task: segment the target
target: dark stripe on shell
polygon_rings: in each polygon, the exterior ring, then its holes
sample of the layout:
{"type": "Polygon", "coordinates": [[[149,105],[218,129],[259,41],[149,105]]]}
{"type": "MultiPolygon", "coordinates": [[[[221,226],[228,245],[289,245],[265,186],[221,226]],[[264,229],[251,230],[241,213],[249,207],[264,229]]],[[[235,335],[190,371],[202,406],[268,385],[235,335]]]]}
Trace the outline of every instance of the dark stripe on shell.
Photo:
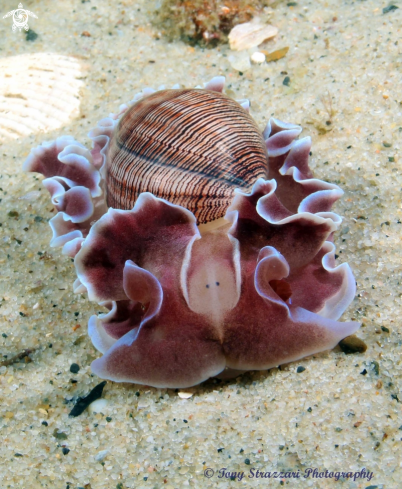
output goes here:
{"type": "Polygon", "coordinates": [[[194,213],[199,224],[223,217],[232,200],[234,189],[250,190],[254,182],[260,177],[267,178],[268,160],[264,139],[253,119],[238,103],[220,93],[199,89],[182,90],[163,90],[148,96],[134,104],[122,117],[112,138],[107,161],[107,206],[122,209],[131,209],[140,193],[148,191],[171,202],[185,207],[194,213]]]}

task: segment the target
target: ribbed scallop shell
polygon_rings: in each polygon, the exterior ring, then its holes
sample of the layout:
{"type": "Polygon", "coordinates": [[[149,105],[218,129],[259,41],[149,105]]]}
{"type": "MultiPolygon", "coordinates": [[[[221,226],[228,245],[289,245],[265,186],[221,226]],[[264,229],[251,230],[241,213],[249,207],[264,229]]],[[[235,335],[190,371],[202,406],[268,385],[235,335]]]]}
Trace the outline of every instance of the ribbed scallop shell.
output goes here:
{"type": "Polygon", "coordinates": [[[218,92],[199,89],[160,90],[134,104],[122,117],[112,138],[107,163],[107,203],[110,208],[131,209],[141,192],[150,192],[173,203],[183,206],[193,212],[199,223],[205,223],[223,217],[232,200],[234,188],[249,190],[257,178],[267,178],[268,162],[266,144],[255,122],[243,107],[235,101],[218,92]]]}
{"type": "Polygon", "coordinates": [[[44,53],[33,53],[0,58],[0,143],[12,139],[17,139],[40,131],[49,132],[65,125],[79,115],[80,105],[79,91],[84,84],[82,79],[84,68],[76,58],[56,54],[44,53]]]}

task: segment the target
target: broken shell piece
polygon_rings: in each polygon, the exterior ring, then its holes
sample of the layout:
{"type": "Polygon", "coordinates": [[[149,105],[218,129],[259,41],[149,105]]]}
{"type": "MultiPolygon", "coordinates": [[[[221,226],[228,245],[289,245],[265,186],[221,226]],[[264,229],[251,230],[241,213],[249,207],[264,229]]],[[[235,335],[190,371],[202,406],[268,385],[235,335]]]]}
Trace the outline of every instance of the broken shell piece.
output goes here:
{"type": "Polygon", "coordinates": [[[188,399],[192,397],[193,395],[193,393],[191,392],[178,392],[178,396],[182,399],[188,399]]]}
{"type": "Polygon", "coordinates": [[[265,54],[261,52],[254,52],[251,57],[251,61],[256,64],[261,64],[265,62],[265,54]]]}
{"type": "Polygon", "coordinates": [[[99,451],[94,457],[97,462],[103,462],[103,461],[109,453],[111,451],[107,449],[105,450],[99,451]]]}
{"type": "Polygon", "coordinates": [[[289,47],[286,47],[279,49],[269,53],[266,51],[261,50],[266,56],[266,61],[268,62],[272,61],[276,61],[282,58],[286,55],[289,50],[289,47]]]}
{"type": "Polygon", "coordinates": [[[32,191],[18,198],[20,199],[17,200],[21,200],[34,201],[41,196],[41,192],[39,191],[32,191]]]}
{"type": "Polygon", "coordinates": [[[105,413],[105,412],[108,408],[109,401],[105,399],[97,399],[89,405],[88,409],[91,414],[98,413],[105,413]]]}
{"type": "Polygon", "coordinates": [[[239,51],[255,47],[262,43],[264,40],[272,38],[278,33],[278,29],[271,25],[263,24],[257,21],[240,24],[234,27],[229,34],[230,49],[239,51]]]}

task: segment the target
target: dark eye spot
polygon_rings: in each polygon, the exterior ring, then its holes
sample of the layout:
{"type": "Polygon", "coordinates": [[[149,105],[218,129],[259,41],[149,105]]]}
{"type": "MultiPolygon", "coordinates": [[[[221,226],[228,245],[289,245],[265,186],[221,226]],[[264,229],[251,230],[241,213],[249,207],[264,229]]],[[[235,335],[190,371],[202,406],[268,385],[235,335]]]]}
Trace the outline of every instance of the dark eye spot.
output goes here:
{"type": "Polygon", "coordinates": [[[209,285],[207,283],[206,288],[209,288],[209,285]]]}
{"type": "Polygon", "coordinates": [[[216,285],[219,286],[221,284],[218,282],[216,282],[216,285]]]}

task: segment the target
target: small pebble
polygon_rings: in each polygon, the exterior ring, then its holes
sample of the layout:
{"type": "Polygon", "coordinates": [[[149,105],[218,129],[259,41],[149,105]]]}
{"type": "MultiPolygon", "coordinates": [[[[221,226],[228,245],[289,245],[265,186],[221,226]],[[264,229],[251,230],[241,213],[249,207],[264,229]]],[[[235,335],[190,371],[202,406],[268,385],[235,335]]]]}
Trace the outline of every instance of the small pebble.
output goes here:
{"type": "Polygon", "coordinates": [[[65,447],[62,448],[62,453],[65,455],[67,455],[70,451],[71,450],[65,447]]]}
{"type": "Polygon", "coordinates": [[[80,368],[78,364],[74,363],[72,364],[71,364],[70,368],[70,372],[75,374],[79,372],[80,368]]]}
{"type": "Polygon", "coordinates": [[[379,375],[380,370],[379,363],[376,361],[372,361],[370,364],[371,369],[373,370],[376,375],[379,375]]]}
{"type": "Polygon", "coordinates": [[[251,61],[256,64],[261,64],[265,62],[265,54],[261,52],[254,52],[251,57],[251,61]]]}
{"type": "Polygon", "coordinates": [[[305,367],[301,366],[297,367],[297,373],[301,373],[305,371],[306,370],[305,367]]]}
{"type": "Polygon", "coordinates": [[[188,399],[192,397],[193,395],[193,393],[187,392],[178,392],[178,396],[182,399],[188,399]]]}
{"type": "Polygon", "coordinates": [[[350,335],[343,339],[339,344],[339,345],[343,352],[347,354],[358,353],[363,353],[367,350],[367,346],[364,342],[364,341],[354,335],[350,335]]]}
{"type": "Polygon", "coordinates": [[[386,7],[382,9],[383,13],[384,14],[388,13],[399,8],[398,6],[391,4],[386,7]]]}
{"type": "Polygon", "coordinates": [[[98,399],[90,404],[88,408],[88,410],[91,414],[98,413],[105,413],[109,404],[109,401],[105,399],[98,399]]]}
{"type": "Polygon", "coordinates": [[[61,440],[66,440],[68,437],[69,436],[65,433],[61,431],[60,432],[57,428],[53,431],[53,435],[56,439],[61,440]]]}
{"type": "Polygon", "coordinates": [[[26,33],[26,41],[34,41],[38,38],[38,34],[34,31],[32,29],[28,29],[30,30],[26,33]]]}
{"type": "Polygon", "coordinates": [[[108,449],[100,451],[95,455],[95,460],[98,462],[102,462],[106,457],[109,454],[110,450],[106,450],[108,449]]]}

